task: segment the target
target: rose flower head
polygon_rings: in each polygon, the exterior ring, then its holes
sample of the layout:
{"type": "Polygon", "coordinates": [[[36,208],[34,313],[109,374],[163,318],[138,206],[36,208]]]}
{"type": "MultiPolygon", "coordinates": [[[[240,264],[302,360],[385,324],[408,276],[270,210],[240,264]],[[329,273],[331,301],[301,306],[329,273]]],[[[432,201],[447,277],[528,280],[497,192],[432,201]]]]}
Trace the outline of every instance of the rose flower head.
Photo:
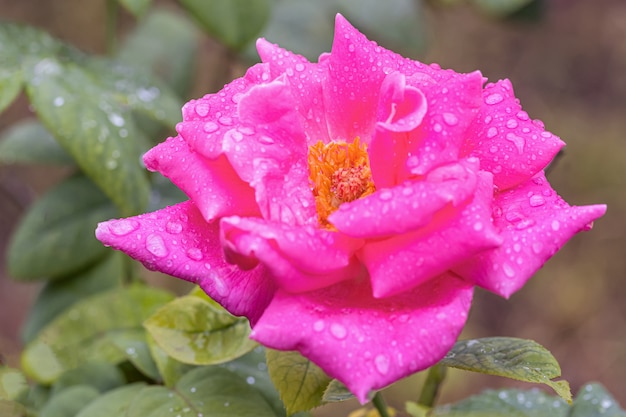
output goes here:
{"type": "Polygon", "coordinates": [[[508,79],[488,84],[480,72],[463,74],[403,58],[367,39],[338,14],[332,51],[321,55],[317,64],[260,38],[256,45],[262,61],[218,92],[185,104],[176,135],[153,148],[143,157],[147,168],[162,173],[187,194],[190,200],[149,214],[101,223],[96,231],[97,239],[157,270],[195,283],[232,313],[249,318],[253,340],[276,350],[296,350],[343,383],[363,402],[370,392],[436,363],[450,350],[466,321],[475,284],[506,298],[519,289],[565,242],[605,213],[605,205],[571,207],[556,194],[542,171],[565,144],[522,110],[508,79]]]}

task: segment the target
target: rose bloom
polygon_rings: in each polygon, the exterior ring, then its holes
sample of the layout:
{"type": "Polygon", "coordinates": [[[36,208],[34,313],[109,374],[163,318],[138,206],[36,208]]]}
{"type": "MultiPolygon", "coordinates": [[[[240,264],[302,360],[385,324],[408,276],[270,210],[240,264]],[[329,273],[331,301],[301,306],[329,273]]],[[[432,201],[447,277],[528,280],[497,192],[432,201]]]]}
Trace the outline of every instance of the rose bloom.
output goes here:
{"type": "Polygon", "coordinates": [[[605,205],[571,207],[554,192],[542,171],[565,143],[523,112],[508,80],[487,84],[480,72],[464,74],[406,59],[369,41],[339,14],[331,53],[322,54],[317,64],[261,39],[256,44],[262,61],[219,92],[185,104],[176,137],[170,137],[143,156],[148,169],[162,173],[187,194],[190,200],[152,213],[100,223],[96,238],[142,262],[145,266],[195,283],[233,314],[249,318],[253,340],[278,350],[297,350],[350,389],[364,403],[370,392],[436,363],[451,349],[467,318],[475,284],[506,298],[517,290],[575,233],[591,228],[591,222],[605,213],[605,205]]]}

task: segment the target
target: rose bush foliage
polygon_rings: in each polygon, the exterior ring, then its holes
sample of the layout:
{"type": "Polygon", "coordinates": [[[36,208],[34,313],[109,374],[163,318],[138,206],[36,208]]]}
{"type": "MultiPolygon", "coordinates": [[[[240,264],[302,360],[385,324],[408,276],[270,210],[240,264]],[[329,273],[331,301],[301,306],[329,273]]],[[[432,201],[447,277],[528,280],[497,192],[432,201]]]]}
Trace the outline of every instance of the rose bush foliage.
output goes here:
{"type": "Polygon", "coordinates": [[[516,291],[575,233],[590,228],[592,221],[605,213],[605,205],[573,207],[557,196],[542,172],[564,143],[521,109],[508,79],[488,84],[479,72],[462,74],[406,59],[368,40],[339,15],[331,53],[321,55],[317,64],[261,39],[256,44],[262,61],[219,92],[185,104],[177,133],[144,155],[145,166],[166,176],[186,193],[190,200],[155,212],[99,224],[96,234],[101,241],[132,256],[148,267],[195,283],[232,313],[249,318],[253,340],[278,350],[297,350],[343,383],[363,402],[372,391],[437,362],[452,346],[466,321],[475,284],[505,297],[516,291]]]}

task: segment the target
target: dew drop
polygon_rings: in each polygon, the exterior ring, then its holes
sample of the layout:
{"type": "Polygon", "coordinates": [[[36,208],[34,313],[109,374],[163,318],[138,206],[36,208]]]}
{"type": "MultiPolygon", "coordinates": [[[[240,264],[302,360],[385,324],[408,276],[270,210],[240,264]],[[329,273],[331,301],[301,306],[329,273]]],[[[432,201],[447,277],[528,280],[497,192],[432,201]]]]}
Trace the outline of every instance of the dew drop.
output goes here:
{"type": "Polygon", "coordinates": [[[539,242],[536,242],[532,244],[532,249],[534,253],[538,255],[539,254],[542,252],[543,248],[543,244],[539,242]]]}
{"type": "Polygon", "coordinates": [[[457,125],[458,124],[458,120],[457,116],[451,113],[443,113],[443,118],[445,123],[451,126],[457,125]]]}
{"type": "Polygon", "coordinates": [[[194,109],[197,115],[201,117],[206,117],[209,112],[210,108],[209,104],[204,102],[201,102],[196,104],[194,109]]]}
{"type": "Polygon", "coordinates": [[[375,357],[374,361],[377,371],[383,375],[387,374],[389,370],[389,359],[386,355],[380,354],[375,357]]]}
{"type": "Polygon", "coordinates": [[[114,125],[118,127],[124,126],[125,122],[125,121],[123,117],[119,114],[115,113],[112,113],[108,115],[108,117],[109,121],[114,125]]]}
{"type": "Polygon", "coordinates": [[[509,264],[505,263],[504,265],[503,263],[503,270],[506,276],[510,278],[514,277],[515,275],[515,271],[509,264]]]}
{"type": "Polygon", "coordinates": [[[341,324],[337,323],[333,323],[330,328],[330,331],[332,335],[338,339],[343,339],[347,336],[347,331],[345,327],[341,324]]]}
{"type": "Polygon", "coordinates": [[[387,201],[391,199],[392,199],[393,195],[391,191],[389,190],[384,190],[380,192],[379,196],[381,200],[387,201]]]}
{"type": "Polygon", "coordinates": [[[160,235],[154,234],[149,234],[146,239],[146,248],[149,252],[155,256],[160,257],[165,257],[168,253],[165,243],[163,239],[160,235]]]}
{"type": "Polygon", "coordinates": [[[64,98],[59,96],[60,97],[56,97],[53,101],[53,105],[56,107],[59,107],[64,105],[65,101],[64,98]]]}
{"type": "Polygon", "coordinates": [[[557,231],[560,229],[560,222],[557,220],[553,220],[551,224],[551,226],[552,230],[557,231]]]}
{"type": "Polygon", "coordinates": [[[491,139],[491,138],[495,137],[498,133],[498,129],[495,127],[490,127],[487,132],[487,137],[491,139]]]}
{"type": "Polygon", "coordinates": [[[202,252],[199,248],[191,247],[193,248],[189,248],[186,252],[187,257],[188,257],[193,260],[198,261],[202,260],[203,256],[202,252]]]}
{"type": "Polygon", "coordinates": [[[255,377],[251,376],[249,376],[246,378],[246,382],[250,385],[251,385],[255,384],[256,380],[255,381],[255,377]]]}
{"type": "Polygon", "coordinates": [[[475,232],[476,230],[477,232],[482,230],[483,228],[483,224],[480,222],[476,222],[478,223],[475,223],[473,228],[474,228],[475,232]]]}
{"type": "Polygon", "coordinates": [[[518,122],[514,119],[509,119],[506,124],[507,128],[514,129],[517,127],[518,127],[518,122]]]}
{"type": "Polygon", "coordinates": [[[537,207],[541,206],[545,204],[545,200],[543,196],[539,194],[535,194],[530,197],[529,201],[529,205],[532,207],[537,207]]]}
{"type": "Polygon", "coordinates": [[[224,117],[220,117],[218,120],[219,123],[225,126],[229,126],[233,124],[233,120],[231,117],[223,116],[224,117]]]}
{"type": "Polygon", "coordinates": [[[488,105],[492,105],[497,104],[503,101],[503,97],[501,94],[497,93],[494,93],[486,97],[485,101],[488,105]]]}
{"type": "Polygon", "coordinates": [[[205,123],[203,127],[203,130],[207,133],[212,133],[218,130],[219,128],[219,126],[214,122],[210,121],[206,123],[205,123]]]}
{"type": "Polygon", "coordinates": [[[175,222],[171,221],[166,224],[166,231],[172,234],[177,234],[182,232],[183,228],[182,224],[178,222],[175,222]]]}
{"type": "Polygon", "coordinates": [[[318,320],[314,323],[313,327],[314,331],[319,332],[320,332],[325,328],[325,324],[323,320],[318,320]]]}
{"type": "Polygon", "coordinates": [[[508,133],[506,136],[506,139],[514,144],[519,154],[522,154],[524,150],[525,142],[524,138],[523,138],[512,133],[508,133]]]}
{"type": "Polygon", "coordinates": [[[305,68],[303,64],[301,63],[297,63],[295,67],[296,71],[300,72],[304,70],[305,68]]]}
{"type": "Polygon", "coordinates": [[[138,229],[140,223],[134,220],[123,219],[123,220],[116,221],[109,224],[109,229],[111,233],[117,236],[124,236],[138,229]]]}

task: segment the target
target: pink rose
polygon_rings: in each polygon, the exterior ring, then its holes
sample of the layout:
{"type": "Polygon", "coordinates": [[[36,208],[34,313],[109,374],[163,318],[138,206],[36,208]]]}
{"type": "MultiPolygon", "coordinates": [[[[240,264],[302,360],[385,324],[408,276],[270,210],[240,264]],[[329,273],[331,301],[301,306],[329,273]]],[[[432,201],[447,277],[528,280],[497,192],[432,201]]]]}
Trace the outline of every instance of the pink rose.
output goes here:
{"type": "Polygon", "coordinates": [[[143,157],[147,168],[167,176],[190,197],[188,201],[156,212],[100,224],[96,232],[99,240],[134,257],[148,267],[194,282],[232,313],[250,318],[253,340],[278,350],[298,350],[365,401],[369,392],[437,363],[453,345],[466,320],[475,284],[506,297],[516,291],[575,233],[591,228],[591,222],[605,213],[605,205],[571,207],[555,193],[542,172],[564,143],[521,109],[508,79],[489,85],[479,72],[460,74],[400,57],[368,40],[341,16],[337,16],[333,48],[314,63],[261,39],[256,43],[262,61],[219,92],[185,104],[177,135],[152,149],[143,157]]]}

